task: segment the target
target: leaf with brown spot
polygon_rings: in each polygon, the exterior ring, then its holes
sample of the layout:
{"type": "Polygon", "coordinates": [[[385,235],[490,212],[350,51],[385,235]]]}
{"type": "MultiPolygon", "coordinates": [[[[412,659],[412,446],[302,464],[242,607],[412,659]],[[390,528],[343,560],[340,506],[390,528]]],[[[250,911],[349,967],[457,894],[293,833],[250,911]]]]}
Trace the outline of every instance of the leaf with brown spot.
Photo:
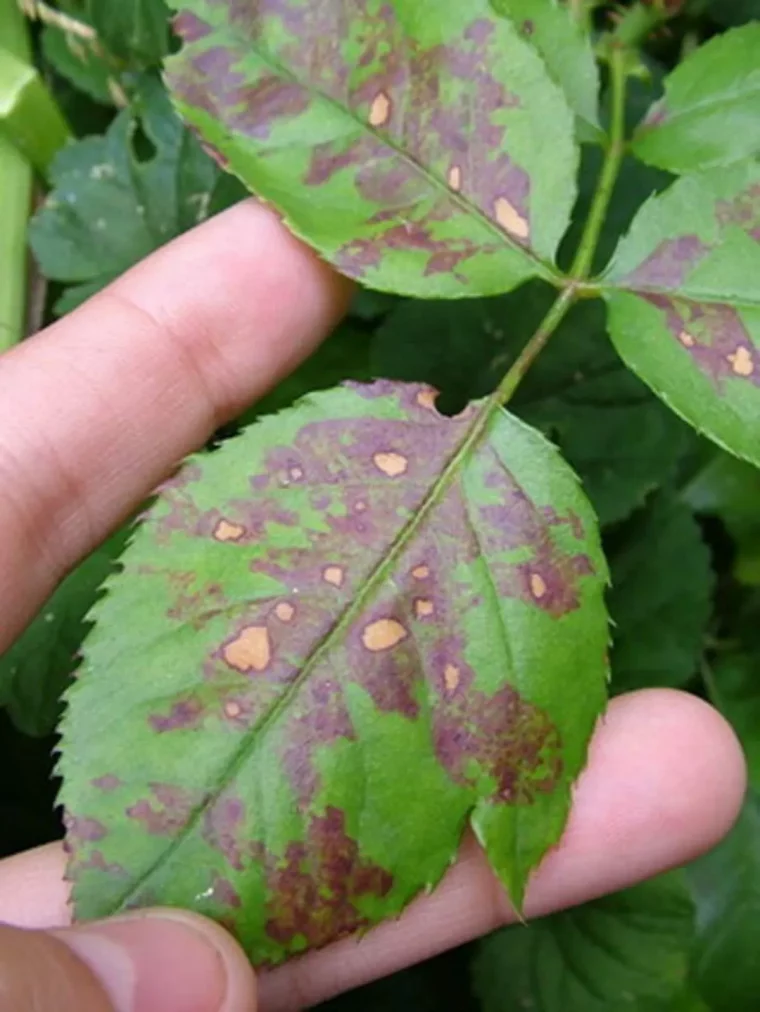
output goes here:
{"type": "Polygon", "coordinates": [[[680,179],[661,195],[650,199],[640,211],[602,280],[602,293],[609,308],[609,327],[612,340],[626,364],[686,421],[729,451],[760,466],[760,162],[750,161],[680,179]]]}
{"type": "Polygon", "coordinates": [[[196,457],[161,490],[123,560],[125,570],[95,610],[96,622],[62,727],[63,798],[73,827],[69,842],[77,917],[87,919],[154,902],[192,907],[232,927],[255,962],[274,961],[397,914],[419,892],[435,885],[452,862],[468,822],[482,841],[494,869],[519,905],[528,875],[563,831],[571,788],[585,761],[587,742],[605,700],[607,621],[602,596],[607,576],[593,513],[573,474],[543,437],[490,401],[479,401],[453,419],[438,414],[432,388],[383,381],[315,394],[281,414],[265,419],[211,455],[196,457]],[[219,539],[221,521],[243,534],[219,539]]]}
{"type": "MultiPolygon", "coordinates": [[[[574,202],[579,154],[571,108],[540,56],[515,22],[496,16],[488,0],[356,0],[348,5],[342,0],[183,0],[176,25],[185,47],[168,61],[168,82],[180,110],[227,167],[279,211],[290,228],[345,273],[374,288],[418,296],[451,298],[506,292],[527,278],[556,276],[553,260],[574,202]]],[[[584,106],[590,115],[589,87],[584,83],[584,106]]],[[[554,13],[569,24],[565,11],[554,13]]]]}

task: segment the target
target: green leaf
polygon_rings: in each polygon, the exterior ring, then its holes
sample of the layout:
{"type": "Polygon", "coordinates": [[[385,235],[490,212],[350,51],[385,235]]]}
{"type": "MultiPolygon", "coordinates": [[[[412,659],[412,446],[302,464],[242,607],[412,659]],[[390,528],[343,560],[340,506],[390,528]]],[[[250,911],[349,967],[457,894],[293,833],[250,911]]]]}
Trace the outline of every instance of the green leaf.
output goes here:
{"type": "Polygon", "coordinates": [[[163,244],[238,199],[242,193],[236,182],[223,174],[176,117],[160,84],[148,77],[135,98],[133,111],[120,112],[104,137],[91,137],[71,145],[57,157],[52,170],[53,190],[30,225],[30,242],[43,274],[50,279],[75,284],[57,308],[61,312],[74,307],[163,244]],[[134,144],[143,135],[156,150],[146,161],[139,158],[134,144]]]}
{"type": "Polygon", "coordinates": [[[661,494],[632,518],[622,532],[616,532],[615,547],[609,555],[612,578],[612,589],[608,602],[614,630],[612,661],[613,686],[616,692],[648,686],[683,686],[696,674],[711,610],[713,583],[710,554],[702,539],[700,529],[688,507],[661,494]]]}
{"type": "Polygon", "coordinates": [[[710,446],[710,454],[703,466],[692,476],[682,491],[682,497],[697,513],[720,517],[734,542],[735,556],[733,563],[733,574],[740,582],[760,587],[760,473],[757,468],[710,446]]]}
{"type": "MultiPolygon", "coordinates": [[[[520,387],[511,405],[515,412],[559,444],[561,451],[579,475],[603,525],[623,519],[671,474],[685,445],[685,427],[626,369],[605,338],[602,305],[587,301],[574,307],[520,387]]],[[[375,375],[429,383],[442,391],[444,410],[457,410],[470,399],[493,391],[551,305],[553,293],[536,282],[506,296],[487,300],[468,300],[458,303],[408,301],[390,314],[379,329],[373,345],[372,365],[375,375]]]]}
{"type": "Polygon", "coordinates": [[[709,0],[709,11],[717,23],[727,26],[734,26],[744,24],[750,21],[760,19],[760,0],[709,0]]]}
{"type": "Polygon", "coordinates": [[[609,327],[613,342],[629,367],[690,424],[733,453],[760,465],[760,362],[757,347],[760,337],[760,164],[751,162],[680,179],[665,194],[648,200],[623,240],[603,281],[602,293],[609,307],[609,327]]]}
{"type": "Polygon", "coordinates": [[[275,961],[396,914],[421,890],[434,886],[454,859],[468,820],[517,905],[521,903],[527,875],[563,831],[573,782],[585,762],[587,743],[605,699],[607,623],[602,597],[607,574],[592,512],[572,473],[540,435],[489,401],[448,420],[435,411],[431,388],[382,382],[324,392],[258,424],[211,456],[196,457],[164,489],[124,557],[124,571],[95,609],[96,622],[63,724],[62,769],[76,913],[86,919],[153,902],[192,907],[231,926],[255,962],[275,961]]]}
{"type": "Polygon", "coordinates": [[[6,706],[16,726],[26,734],[39,737],[52,733],[60,715],[62,693],[77,665],[78,652],[89,626],[85,619],[96,599],[99,587],[114,569],[114,562],[125,546],[127,534],[126,529],[113,537],[81,563],[62,583],[24,633],[0,659],[0,704],[6,706]]]}
{"type": "Polygon", "coordinates": [[[655,104],[633,138],[633,152],[644,161],[675,173],[695,172],[740,160],[760,153],[760,23],[753,23],[718,36],[696,50],[665,79],[665,97],[655,104]]]}
{"type": "Polygon", "coordinates": [[[93,99],[105,105],[113,105],[116,97],[120,95],[120,69],[101,47],[96,47],[87,41],[75,37],[54,26],[45,26],[41,34],[41,42],[44,59],[59,74],[93,99]]]}
{"type": "Polygon", "coordinates": [[[86,9],[89,21],[109,50],[132,65],[140,67],[158,65],[170,50],[169,10],[164,0],[86,0],[86,9]]]}
{"type": "Polygon", "coordinates": [[[750,782],[755,790],[760,791],[760,653],[749,653],[738,650],[717,657],[712,667],[710,699],[730,721],[742,744],[746,757],[750,782]]]}
{"type": "Polygon", "coordinates": [[[710,853],[688,867],[689,878],[697,906],[697,942],[693,962],[693,972],[697,986],[712,1012],[736,1012],[755,1008],[760,990],[760,917],[760,802],[756,793],[750,792],[738,822],[729,836],[710,853]]]}
{"type": "Polygon", "coordinates": [[[520,1012],[525,1009],[546,1012],[645,1012],[651,1000],[666,1000],[681,993],[687,976],[688,951],[693,931],[693,908],[681,875],[671,874],[524,926],[502,929],[481,942],[472,969],[474,985],[481,999],[483,1012],[520,1012]]]}
{"type": "Polygon", "coordinates": [[[310,0],[285,3],[275,0],[242,7],[227,0],[185,0],[175,24],[186,45],[168,64],[168,82],[181,112],[250,188],[279,209],[288,225],[342,271],[375,288],[424,297],[456,297],[502,293],[532,276],[552,277],[551,261],[571,214],[578,157],[570,108],[536,52],[511,23],[494,15],[487,0],[387,0],[359,0],[347,9],[342,0],[310,0]]]}
{"type": "Polygon", "coordinates": [[[599,91],[599,72],[590,37],[583,29],[568,6],[556,0],[490,0],[496,13],[513,21],[521,34],[541,55],[553,80],[561,87],[570,106],[582,122],[589,139],[601,134],[598,115],[599,91]]]}

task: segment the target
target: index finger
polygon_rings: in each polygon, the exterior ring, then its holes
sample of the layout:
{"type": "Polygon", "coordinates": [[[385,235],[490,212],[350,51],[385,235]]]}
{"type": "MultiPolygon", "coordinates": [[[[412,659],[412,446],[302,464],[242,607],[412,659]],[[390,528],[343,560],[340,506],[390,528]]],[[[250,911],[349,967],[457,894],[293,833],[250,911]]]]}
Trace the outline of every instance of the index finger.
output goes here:
{"type": "Polygon", "coordinates": [[[284,376],[318,344],[343,312],[351,288],[287,232],[271,212],[248,200],[162,249],[71,315],[0,358],[0,524],[0,551],[0,652],[10,643],[64,574],[130,514],[181,458],[201,446],[211,433],[284,376]]]}

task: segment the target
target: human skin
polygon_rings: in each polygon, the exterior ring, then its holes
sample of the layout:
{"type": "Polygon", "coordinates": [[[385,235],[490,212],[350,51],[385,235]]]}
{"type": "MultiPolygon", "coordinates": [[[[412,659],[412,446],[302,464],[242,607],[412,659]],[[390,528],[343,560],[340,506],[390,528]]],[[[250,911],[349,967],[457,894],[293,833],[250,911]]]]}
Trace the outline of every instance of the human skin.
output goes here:
{"type": "MultiPolygon", "coordinates": [[[[0,652],[9,646],[67,572],[134,510],[185,455],[201,447],[218,426],[239,414],[307,356],[339,319],[351,296],[351,286],[297,242],[268,210],[248,200],[154,254],[76,312],[0,358],[0,615],[0,652]]],[[[576,786],[571,820],[560,844],[550,853],[530,884],[526,916],[544,914],[629,885],[694,858],[722,839],[737,815],[745,789],[745,762],[732,730],[720,715],[696,697],[668,690],[646,690],[615,699],[596,731],[587,768],[576,786]]],[[[379,926],[359,942],[348,939],[259,975],[259,1001],[262,1012],[286,1012],[309,1005],[475,937],[515,918],[474,840],[465,839],[460,860],[433,895],[418,899],[398,921],[379,926]]],[[[0,921],[32,929],[63,929],[71,921],[62,849],[55,844],[0,862],[0,921]]],[[[234,953],[240,1000],[224,1006],[225,1012],[253,1008],[251,985],[234,953]]],[[[148,955],[140,972],[161,981],[166,967],[148,955]]],[[[0,976],[21,972],[6,958],[0,933],[0,976]]],[[[76,954],[76,937],[65,930],[55,935],[76,954]]],[[[27,936],[13,934],[5,943],[22,948],[27,936]]]]}

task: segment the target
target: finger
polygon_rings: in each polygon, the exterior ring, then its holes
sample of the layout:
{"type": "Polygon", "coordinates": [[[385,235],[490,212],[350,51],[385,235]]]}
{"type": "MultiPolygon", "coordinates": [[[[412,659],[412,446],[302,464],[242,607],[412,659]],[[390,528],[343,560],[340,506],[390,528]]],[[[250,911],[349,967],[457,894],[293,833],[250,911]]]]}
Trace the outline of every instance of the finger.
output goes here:
{"type": "MultiPolygon", "coordinates": [[[[534,917],[621,888],[692,859],[710,847],[728,831],[741,805],[745,784],[744,759],[730,726],[712,709],[695,697],[665,690],[649,690],[614,699],[594,738],[588,767],[577,785],[572,816],[562,843],[547,858],[529,888],[526,913],[534,917]]],[[[351,938],[262,975],[260,982],[261,1012],[288,1012],[320,1001],[480,935],[515,917],[475,843],[467,842],[460,861],[432,895],[416,901],[398,921],[376,927],[359,945],[351,938]]],[[[55,846],[0,862],[0,918],[30,926],[66,923],[68,916],[61,849],[55,846]]]]}
{"type": "Polygon", "coordinates": [[[254,976],[246,957],[225,931],[205,919],[181,912],[155,910],[51,933],[0,926],[0,980],[2,984],[1,1008],[42,1012],[255,1012],[256,992],[254,976]]]}
{"type": "Polygon", "coordinates": [[[293,238],[268,210],[248,200],[162,249],[73,314],[0,358],[0,525],[3,535],[0,562],[0,651],[12,640],[66,571],[134,510],[182,457],[201,446],[219,424],[231,418],[293,368],[333,326],[344,308],[350,287],[293,238]]]}

